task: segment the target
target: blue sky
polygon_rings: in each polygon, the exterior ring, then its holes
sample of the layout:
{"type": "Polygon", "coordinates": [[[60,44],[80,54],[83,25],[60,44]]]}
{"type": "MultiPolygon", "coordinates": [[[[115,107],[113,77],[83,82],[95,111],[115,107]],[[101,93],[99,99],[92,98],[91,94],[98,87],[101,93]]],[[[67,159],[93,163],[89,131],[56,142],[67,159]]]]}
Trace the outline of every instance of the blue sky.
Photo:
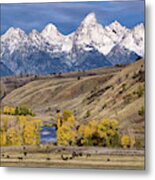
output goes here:
{"type": "Polygon", "coordinates": [[[17,27],[22,29],[28,33],[32,31],[32,29],[36,29],[40,32],[48,23],[52,23],[56,25],[59,31],[64,34],[68,34],[76,30],[80,23],[89,12],[95,12],[98,22],[103,25],[107,25],[116,20],[120,22],[121,24],[131,28],[136,25],[144,21],[144,1],[122,1],[91,2],[87,2],[53,3],[45,3],[23,4],[1,4],[1,34],[5,33],[10,26],[17,27]]]}

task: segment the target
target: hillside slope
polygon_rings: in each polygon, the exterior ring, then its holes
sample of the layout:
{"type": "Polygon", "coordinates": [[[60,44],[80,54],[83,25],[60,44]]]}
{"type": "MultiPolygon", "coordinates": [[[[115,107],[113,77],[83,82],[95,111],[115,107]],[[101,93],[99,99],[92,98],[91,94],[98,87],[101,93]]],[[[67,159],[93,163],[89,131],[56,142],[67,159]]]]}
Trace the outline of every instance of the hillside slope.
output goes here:
{"type": "Polygon", "coordinates": [[[14,90],[5,97],[2,101],[2,105],[7,105],[18,106],[25,105],[29,107],[39,116],[44,120],[45,118],[55,120],[55,115],[56,109],[60,109],[62,111],[65,109],[71,109],[74,113],[78,121],[86,122],[92,119],[99,120],[103,118],[117,118],[120,122],[120,128],[122,128],[122,132],[128,131],[132,133],[135,133],[137,138],[144,139],[144,117],[139,115],[139,111],[144,107],[144,60],[140,60],[136,62],[123,68],[102,68],[88,73],[84,76],[79,73],[53,78],[44,78],[32,81],[21,87],[14,90]],[[77,76],[82,78],[78,80],[77,76]]]}

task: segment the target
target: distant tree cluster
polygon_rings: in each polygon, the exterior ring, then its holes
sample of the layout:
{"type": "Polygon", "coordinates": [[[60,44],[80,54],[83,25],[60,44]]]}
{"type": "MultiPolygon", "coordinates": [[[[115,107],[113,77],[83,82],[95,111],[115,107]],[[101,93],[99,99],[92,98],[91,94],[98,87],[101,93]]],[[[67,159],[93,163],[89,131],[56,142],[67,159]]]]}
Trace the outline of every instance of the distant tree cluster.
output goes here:
{"type": "Polygon", "coordinates": [[[98,122],[94,120],[88,122],[90,123],[86,124],[81,124],[78,129],[78,136],[79,138],[78,143],[81,145],[95,145],[107,147],[111,147],[118,146],[119,142],[118,125],[118,121],[113,119],[104,119],[98,122]]]}
{"type": "MultiPolygon", "coordinates": [[[[114,147],[133,148],[136,143],[134,136],[130,134],[122,134],[119,128],[119,124],[118,120],[109,118],[105,119],[98,120],[91,120],[86,123],[81,123],[77,122],[71,110],[64,110],[62,113],[58,110],[56,114],[57,125],[57,145],[68,146],[95,146],[110,147],[114,147]]],[[[18,109],[10,107],[5,107],[4,111],[6,115],[3,115],[1,119],[0,136],[0,146],[10,146],[31,145],[35,145],[40,144],[40,128],[42,124],[41,121],[31,116],[26,116],[28,113],[25,108],[23,115],[19,115],[19,107],[18,109]],[[9,116],[14,115],[16,116],[9,116]]],[[[143,109],[142,107],[140,114],[143,114],[143,109]]]]}
{"type": "Polygon", "coordinates": [[[92,146],[113,147],[121,147],[126,148],[133,147],[135,143],[135,139],[130,137],[131,136],[124,134],[122,136],[119,130],[119,122],[115,119],[103,119],[99,121],[93,120],[89,121],[88,123],[77,125],[77,123],[73,114],[70,110],[66,110],[61,114],[59,111],[57,114],[57,118],[56,116],[57,122],[57,143],[58,145],[62,145],[69,146],[67,145],[87,146],[92,146]]]}
{"type": "Polygon", "coordinates": [[[27,116],[25,115],[35,116],[35,114],[31,111],[33,110],[31,110],[25,106],[17,107],[14,108],[14,107],[5,106],[3,109],[3,113],[7,115],[20,115],[27,116]]]}

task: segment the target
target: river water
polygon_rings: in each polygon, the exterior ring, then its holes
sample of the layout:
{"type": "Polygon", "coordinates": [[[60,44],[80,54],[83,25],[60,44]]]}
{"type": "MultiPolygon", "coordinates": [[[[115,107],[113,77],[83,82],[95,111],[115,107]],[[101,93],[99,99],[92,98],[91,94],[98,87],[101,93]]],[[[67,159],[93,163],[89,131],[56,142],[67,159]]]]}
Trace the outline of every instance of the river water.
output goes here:
{"type": "Polygon", "coordinates": [[[42,144],[51,143],[56,143],[57,142],[56,133],[56,128],[55,127],[51,127],[43,126],[42,128],[41,126],[40,135],[40,140],[42,144]]]}

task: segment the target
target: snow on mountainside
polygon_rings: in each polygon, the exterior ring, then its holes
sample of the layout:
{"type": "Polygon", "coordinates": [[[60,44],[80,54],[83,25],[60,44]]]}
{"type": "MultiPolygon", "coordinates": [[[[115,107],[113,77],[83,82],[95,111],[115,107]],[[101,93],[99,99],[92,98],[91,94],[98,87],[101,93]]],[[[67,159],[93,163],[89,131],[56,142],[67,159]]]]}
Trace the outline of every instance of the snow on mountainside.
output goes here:
{"type": "Polygon", "coordinates": [[[118,45],[114,46],[114,47],[107,56],[107,59],[113,64],[111,65],[122,64],[130,64],[134,62],[136,60],[140,58],[140,56],[138,56],[135,52],[131,51],[130,50],[125,48],[125,47],[118,45]]]}
{"type": "Polygon", "coordinates": [[[26,39],[27,41],[27,36],[24,31],[23,32],[20,28],[16,28],[16,29],[12,27],[5,33],[5,34],[1,36],[1,52],[2,56],[3,54],[6,50],[8,50],[10,54],[14,52],[14,50],[18,48],[19,46],[20,48],[20,44],[24,42],[26,39]]]}
{"type": "Polygon", "coordinates": [[[114,22],[110,24],[111,25],[105,27],[105,28],[107,32],[107,36],[109,36],[115,44],[117,44],[124,38],[125,34],[129,32],[130,30],[120,24],[119,22],[115,21],[114,22]]]}
{"type": "Polygon", "coordinates": [[[139,56],[143,57],[144,55],[144,24],[139,24],[141,25],[138,25],[131,30],[131,31],[127,33],[125,38],[122,40],[121,45],[125,47],[131,51],[132,51],[136,52],[139,56]]]}
{"type": "Polygon", "coordinates": [[[108,36],[107,37],[106,31],[101,24],[98,24],[94,13],[91,13],[86,16],[86,17],[82,22],[79,27],[75,33],[73,41],[74,41],[74,45],[78,48],[76,49],[83,49],[87,51],[91,50],[92,49],[91,47],[95,48],[96,49],[101,53],[105,55],[108,54],[114,45],[114,43],[112,39],[108,36]]]}
{"type": "Polygon", "coordinates": [[[33,29],[30,34],[27,34],[22,30],[18,28],[10,28],[5,34],[1,36],[1,62],[12,72],[16,74],[24,73],[35,74],[45,74],[57,72],[66,72],[91,69],[100,67],[113,65],[118,64],[129,64],[136,60],[138,56],[144,57],[144,25],[142,24],[138,25],[131,30],[126,28],[116,21],[105,27],[98,23],[96,17],[94,13],[89,13],[85,18],[75,32],[66,36],[59,32],[54,24],[49,24],[45,27],[41,33],[33,29]]]}

